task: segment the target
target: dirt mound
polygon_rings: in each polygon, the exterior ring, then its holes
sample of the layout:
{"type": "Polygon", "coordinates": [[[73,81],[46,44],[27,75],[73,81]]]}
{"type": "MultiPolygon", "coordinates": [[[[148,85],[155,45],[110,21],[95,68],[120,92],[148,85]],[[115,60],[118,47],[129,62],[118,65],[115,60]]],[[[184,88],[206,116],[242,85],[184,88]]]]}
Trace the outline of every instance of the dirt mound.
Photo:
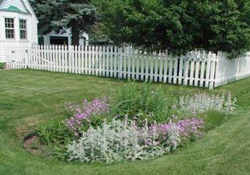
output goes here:
{"type": "Polygon", "coordinates": [[[44,155],[45,148],[46,147],[42,145],[39,140],[37,136],[33,135],[29,135],[31,136],[26,136],[28,137],[24,138],[24,142],[23,145],[26,150],[32,154],[37,155],[44,155]]]}

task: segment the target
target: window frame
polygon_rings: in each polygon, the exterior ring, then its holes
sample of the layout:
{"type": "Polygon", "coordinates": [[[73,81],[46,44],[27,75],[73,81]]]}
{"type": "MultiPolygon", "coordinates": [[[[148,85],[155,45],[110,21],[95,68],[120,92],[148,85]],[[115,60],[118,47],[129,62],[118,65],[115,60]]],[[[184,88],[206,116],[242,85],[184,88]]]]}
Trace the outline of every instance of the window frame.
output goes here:
{"type": "Polygon", "coordinates": [[[28,28],[27,23],[28,25],[28,20],[26,19],[21,19],[20,17],[19,22],[19,34],[20,40],[28,40],[28,28]],[[25,28],[21,28],[21,21],[25,21],[25,27],[27,28],[23,29],[25,28]],[[24,30],[25,34],[25,38],[23,38],[22,39],[21,34],[24,30]]]}
{"type": "Polygon", "coordinates": [[[4,18],[5,32],[5,39],[8,40],[15,40],[16,37],[15,32],[15,18],[11,17],[6,17],[4,18]],[[12,29],[13,33],[13,38],[11,38],[7,37],[8,33],[7,31],[11,31],[12,29]],[[8,26],[11,25],[10,21],[6,21],[9,20],[13,20],[13,28],[11,27],[8,26]]]}

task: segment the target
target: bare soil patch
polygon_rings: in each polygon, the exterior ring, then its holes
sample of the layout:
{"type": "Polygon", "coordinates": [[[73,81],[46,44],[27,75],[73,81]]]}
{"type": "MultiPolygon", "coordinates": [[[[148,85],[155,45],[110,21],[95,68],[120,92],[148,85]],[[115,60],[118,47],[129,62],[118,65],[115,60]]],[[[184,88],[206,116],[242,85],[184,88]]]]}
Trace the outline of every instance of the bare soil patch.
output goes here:
{"type": "Polygon", "coordinates": [[[24,138],[24,140],[23,145],[25,149],[26,150],[32,154],[35,155],[39,155],[44,156],[45,154],[45,146],[40,143],[38,136],[34,135],[30,135],[24,138]]]}

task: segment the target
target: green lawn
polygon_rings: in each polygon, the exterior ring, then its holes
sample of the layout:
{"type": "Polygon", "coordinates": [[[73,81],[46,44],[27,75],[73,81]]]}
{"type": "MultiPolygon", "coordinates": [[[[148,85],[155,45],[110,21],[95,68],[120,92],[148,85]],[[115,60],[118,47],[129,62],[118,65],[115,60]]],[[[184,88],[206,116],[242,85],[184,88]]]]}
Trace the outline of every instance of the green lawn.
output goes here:
{"type": "MultiPolygon", "coordinates": [[[[163,156],[152,160],[113,164],[109,165],[103,164],[91,164],[69,163],[61,162],[52,158],[44,158],[32,155],[23,149],[21,139],[24,133],[39,123],[46,122],[50,120],[60,120],[65,116],[64,105],[65,102],[80,100],[84,97],[90,99],[96,97],[100,97],[125,82],[113,79],[58,73],[53,73],[25,70],[16,70],[14,71],[0,71],[0,175],[58,175],[114,175],[127,174],[136,175],[143,174],[141,175],[192,174],[224,174],[228,175],[243,174],[250,174],[250,79],[247,79],[221,87],[210,93],[216,93],[226,91],[232,92],[232,95],[238,97],[238,107],[231,118],[215,129],[209,132],[201,139],[189,144],[184,148],[179,149],[172,154],[163,156]]],[[[192,93],[205,90],[180,86],[163,85],[164,88],[172,90],[176,95],[192,93]]]]}

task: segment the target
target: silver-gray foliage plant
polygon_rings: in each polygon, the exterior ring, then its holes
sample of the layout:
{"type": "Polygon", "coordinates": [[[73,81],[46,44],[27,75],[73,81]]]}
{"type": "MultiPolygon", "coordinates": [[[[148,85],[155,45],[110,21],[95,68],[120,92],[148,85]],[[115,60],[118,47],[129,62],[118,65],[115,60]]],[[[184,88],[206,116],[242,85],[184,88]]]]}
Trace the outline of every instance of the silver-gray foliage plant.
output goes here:
{"type": "Polygon", "coordinates": [[[78,141],[73,141],[68,147],[69,161],[92,162],[104,162],[109,163],[121,161],[126,160],[141,160],[150,158],[162,155],[171,151],[172,150],[176,149],[180,142],[180,138],[179,131],[174,123],[171,122],[170,125],[169,132],[165,134],[166,139],[164,144],[159,144],[160,136],[154,131],[150,131],[146,122],[145,126],[139,129],[134,121],[128,120],[127,119],[123,121],[114,119],[111,123],[104,122],[102,126],[95,128],[91,127],[85,132],[81,136],[78,141]]]}
{"type": "Polygon", "coordinates": [[[208,111],[216,111],[228,114],[232,113],[236,106],[236,102],[237,100],[236,98],[232,99],[232,97],[230,93],[229,92],[227,96],[226,97],[223,92],[223,95],[209,95],[205,93],[198,93],[191,97],[188,96],[182,97],[180,99],[177,106],[179,107],[181,111],[193,113],[194,115],[207,112],[208,111]]]}

